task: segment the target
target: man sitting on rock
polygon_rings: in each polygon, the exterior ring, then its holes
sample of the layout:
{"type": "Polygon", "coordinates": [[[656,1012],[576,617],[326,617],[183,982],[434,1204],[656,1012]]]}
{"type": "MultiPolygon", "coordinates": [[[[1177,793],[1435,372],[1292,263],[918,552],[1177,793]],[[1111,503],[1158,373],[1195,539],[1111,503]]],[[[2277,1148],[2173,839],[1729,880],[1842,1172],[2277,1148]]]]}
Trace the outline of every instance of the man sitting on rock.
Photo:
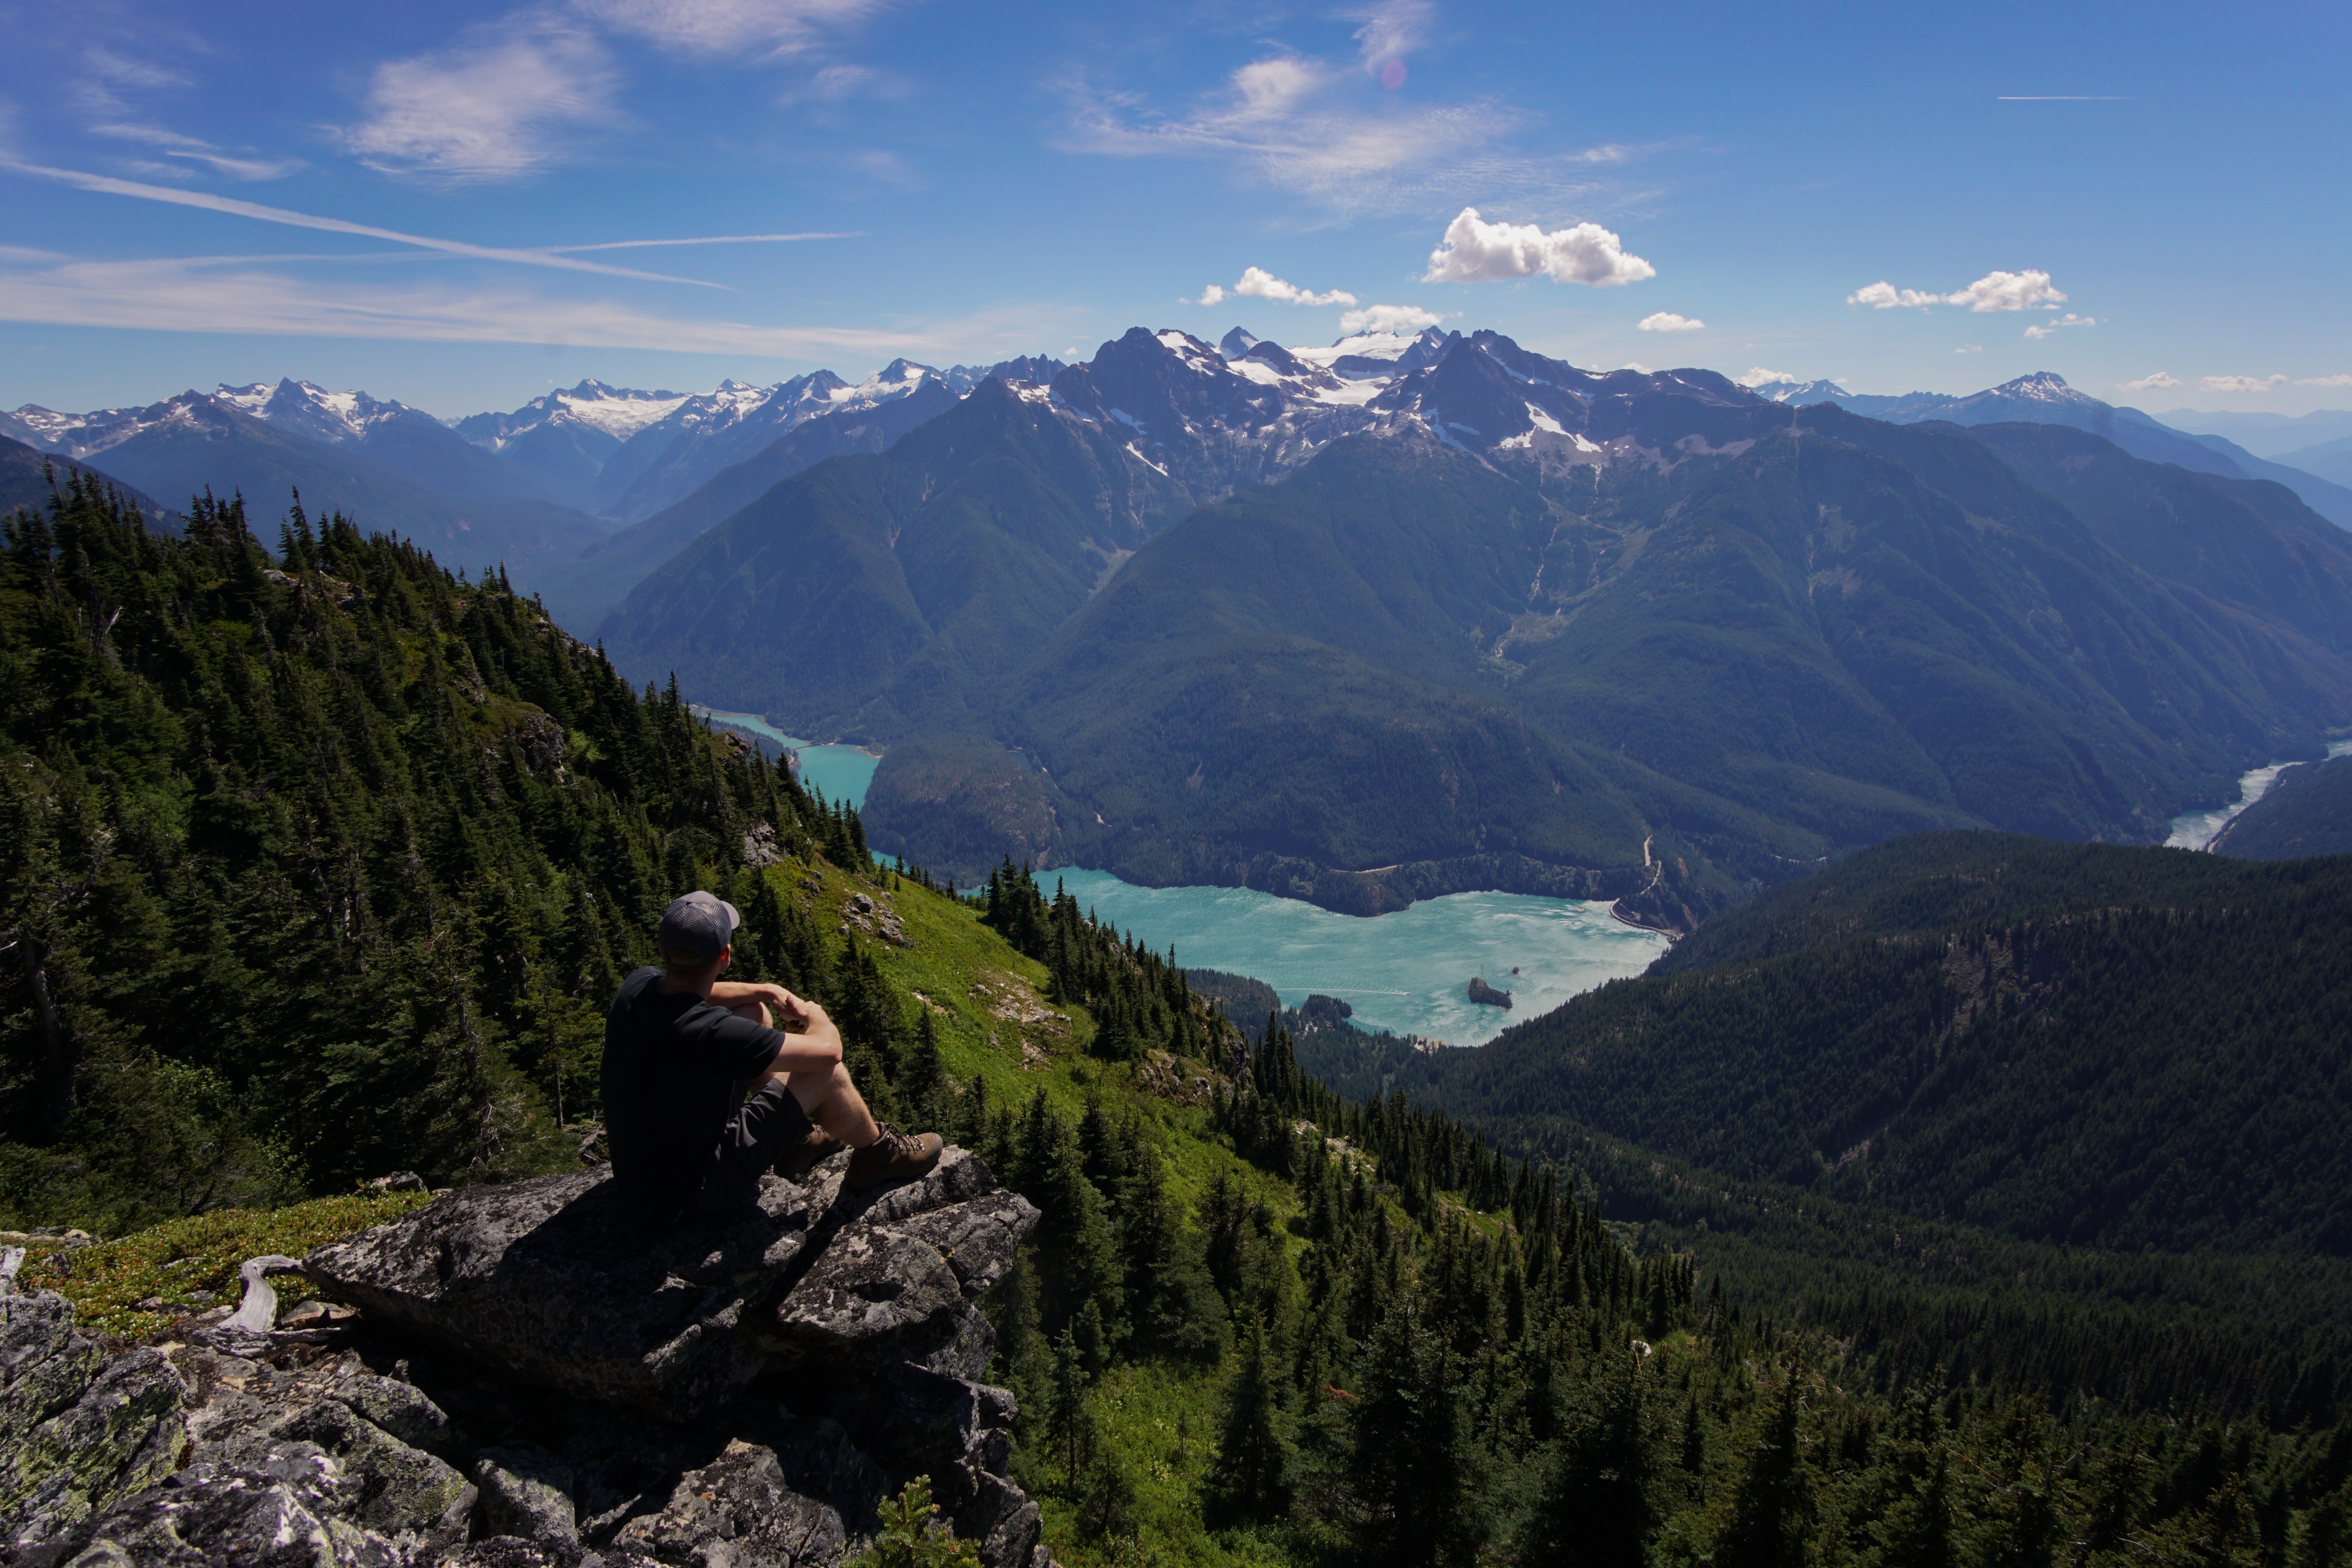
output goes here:
{"type": "Polygon", "coordinates": [[[614,1173],[625,1207],[641,1226],[656,1231],[692,1215],[722,1215],[753,1194],[763,1170],[795,1176],[844,1146],[852,1150],[844,1186],[852,1192],[920,1176],[937,1163],[943,1144],[937,1133],[902,1134],[875,1121],[844,1066],[841,1033],[820,1005],[772,984],[721,982],[740,916],[732,905],[699,890],[677,899],[667,910],[656,936],[665,968],[643,967],[627,977],[607,1014],[601,1086],[614,1173]]]}

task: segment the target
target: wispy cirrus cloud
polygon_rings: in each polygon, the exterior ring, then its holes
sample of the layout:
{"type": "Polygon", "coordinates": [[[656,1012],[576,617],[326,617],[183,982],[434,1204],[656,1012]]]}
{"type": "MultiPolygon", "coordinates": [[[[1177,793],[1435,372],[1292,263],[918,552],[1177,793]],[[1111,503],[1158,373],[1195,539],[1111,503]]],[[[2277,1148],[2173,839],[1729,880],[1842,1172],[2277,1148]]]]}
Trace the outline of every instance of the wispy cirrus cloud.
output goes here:
{"type": "Polygon", "coordinates": [[[2118,384],[2121,389],[2130,391],[2162,390],[2180,387],[2188,384],[2166,372],[2158,371],[2144,377],[2118,384]]]}
{"type": "Polygon", "coordinates": [[[606,29],[640,37],[678,53],[707,58],[754,50],[769,57],[800,54],[821,45],[841,30],[886,9],[891,0],[573,0],[576,10],[606,29]]]}
{"type": "Polygon", "coordinates": [[[841,237],[847,235],[805,234],[710,237],[611,242],[556,247],[499,247],[418,235],[248,202],[209,193],[148,184],[95,174],[17,163],[0,156],[0,170],[56,182],[99,194],[115,195],[225,214],[288,226],[379,239],[448,256],[714,289],[724,287],[706,281],[580,259],[570,252],[665,246],[772,242],[841,237]]]}
{"type": "Polygon", "coordinates": [[[726,320],[684,318],[607,300],[554,298],[518,287],[476,288],[430,279],[400,284],[323,283],[251,265],[247,258],[165,258],[130,261],[0,256],[0,320],[163,331],[449,342],[511,342],[738,353],[801,361],[836,354],[862,360],[990,348],[1033,339],[1044,324],[1034,312],[1013,311],[905,328],[776,325],[726,320]]]}
{"type": "Polygon", "coordinates": [[[137,166],[165,178],[187,179],[203,169],[242,181],[279,179],[306,166],[301,159],[265,157],[247,148],[231,148],[171,129],[154,120],[158,102],[172,94],[191,90],[198,84],[184,70],[102,46],[84,49],[65,96],[90,135],[155,150],[180,164],[144,163],[137,166]]]}
{"type": "Polygon", "coordinates": [[[2265,392],[2286,383],[2289,378],[2283,374],[2273,374],[2264,377],[2243,375],[2207,375],[2200,378],[2199,384],[2202,391],[2222,394],[2242,394],[2265,392]]]}
{"type": "Polygon", "coordinates": [[[541,9],[475,26],[450,47],[382,63],[370,79],[362,120],[337,132],[343,148],[365,163],[384,172],[428,176],[457,184],[526,176],[562,158],[572,144],[566,134],[617,118],[617,72],[607,52],[591,30],[566,13],[541,9]]]}
{"type": "Polygon", "coordinates": [[[1515,144],[1537,118],[1495,97],[1422,104],[1390,91],[1390,67],[1422,41],[1429,13],[1424,5],[1391,5],[1359,14],[1358,62],[1344,65],[1300,52],[1270,53],[1238,66],[1214,89],[1177,112],[1084,78],[1065,83],[1070,119],[1055,142],[1064,151],[1110,157],[1181,157],[1225,161],[1252,181],[1296,193],[1340,214],[1399,211],[1469,197],[1558,201],[1580,198],[1600,191],[1583,154],[1529,153],[1515,144]]]}
{"type": "Polygon", "coordinates": [[[2298,385],[2319,387],[2352,387],[2352,374],[2341,374],[2326,376],[2310,378],[2298,378],[2294,384],[2298,385]]]}

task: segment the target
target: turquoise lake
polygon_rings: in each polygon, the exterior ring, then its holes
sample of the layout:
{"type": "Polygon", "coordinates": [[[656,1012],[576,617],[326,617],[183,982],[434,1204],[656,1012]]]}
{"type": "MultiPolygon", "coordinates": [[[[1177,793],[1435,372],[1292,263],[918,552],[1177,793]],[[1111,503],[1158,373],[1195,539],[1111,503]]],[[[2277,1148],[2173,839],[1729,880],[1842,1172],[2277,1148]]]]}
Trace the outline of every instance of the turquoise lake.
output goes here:
{"type": "Polygon", "coordinates": [[[774,729],[759,716],[712,710],[699,705],[689,705],[691,712],[721,726],[740,730],[763,738],[799,755],[802,780],[820,789],[829,804],[846,800],[852,805],[861,805],[880,758],[856,746],[814,744],[774,729]]]}
{"type": "MultiPolygon", "coordinates": [[[[1615,921],[1607,903],[1489,892],[1462,893],[1418,902],[1406,910],[1368,919],[1337,914],[1307,903],[1248,889],[1212,887],[1141,888],[1107,872],[1072,868],[1043,873],[1039,881],[1050,892],[1056,878],[1080,903],[1160,952],[1175,945],[1181,963],[1250,975],[1272,985],[1287,1006],[1318,993],[1347,1000],[1363,1026],[1466,1045],[1484,1044],[1510,1024],[1534,1017],[1612,978],[1637,974],[1667,947],[1664,937],[1615,921]],[[1465,988],[1474,974],[1514,994],[1510,1011],[1468,1003],[1465,988]]],[[[879,759],[856,747],[812,744],[774,729],[758,716],[697,707],[697,715],[798,752],[803,776],[832,800],[861,805],[879,759]]]]}
{"type": "MultiPolygon", "coordinates": [[[[1667,948],[1666,938],[1615,921],[1606,903],[1488,892],[1463,893],[1418,902],[1406,910],[1368,919],[1340,915],[1305,902],[1247,889],[1213,887],[1141,888],[1103,871],[1066,868],[1040,876],[1049,892],[1056,877],[1080,903],[1160,952],[1174,945],[1181,963],[1250,975],[1272,985],[1287,1006],[1318,993],[1345,999],[1362,1025],[1465,1045],[1484,1044],[1511,1024],[1538,1016],[1612,978],[1637,974],[1667,948]],[[1515,995],[1510,1011],[1468,1003],[1465,987],[1474,973],[1515,995]]],[[[778,731],[758,716],[695,707],[697,715],[797,752],[803,777],[829,800],[861,805],[880,759],[855,746],[813,744],[778,731]]],[[[2175,818],[2168,844],[2202,850],[2231,819],[2268,791],[2286,763],[2275,763],[2243,774],[2237,802],[2175,818]]],[[[2330,757],[2352,752],[2352,740],[2330,745],[2330,757]]]]}
{"type": "Polygon", "coordinates": [[[1617,922],[1606,903],[1490,892],[1454,893],[1370,919],[1338,914],[1310,904],[1248,889],[1206,887],[1141,889],[1100,870],[1066,869],[1039,876],[1049,894],[1055,879],[1084,906],[1160,952],[1173,944],[1180,963],[1251,975],[1272,985],[1288,1006],[1314,993],[1336,996],[1350,1004],[1359,1024],[1465,1045],[1484,1044],[1508,1026],[1540,1015],[1610,979],[1637,974],[1667,948],[1665,937],[1617,922]],[[1465,987],[1474,974],[1514,994],[1510,1011],[1468,1002],[1465,987]]]}

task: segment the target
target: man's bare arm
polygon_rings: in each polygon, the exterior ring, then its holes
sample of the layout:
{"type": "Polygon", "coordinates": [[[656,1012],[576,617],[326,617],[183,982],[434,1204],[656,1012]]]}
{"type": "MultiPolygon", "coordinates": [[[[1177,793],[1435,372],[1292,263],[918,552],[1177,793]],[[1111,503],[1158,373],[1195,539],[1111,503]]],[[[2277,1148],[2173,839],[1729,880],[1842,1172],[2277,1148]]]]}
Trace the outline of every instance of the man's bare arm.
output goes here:
{"type": "Polygon", "coordinates": [[[784,1032],[785,1039],[770,1066],[768,1078],[800,1072],[830,1072],[842,1059],[844,1046],[839,1031],[822,1005],[778,987],[767,986],[761,989],[773,992],[782,1001],[775,1004],[775,1026],[784,1032]]]}

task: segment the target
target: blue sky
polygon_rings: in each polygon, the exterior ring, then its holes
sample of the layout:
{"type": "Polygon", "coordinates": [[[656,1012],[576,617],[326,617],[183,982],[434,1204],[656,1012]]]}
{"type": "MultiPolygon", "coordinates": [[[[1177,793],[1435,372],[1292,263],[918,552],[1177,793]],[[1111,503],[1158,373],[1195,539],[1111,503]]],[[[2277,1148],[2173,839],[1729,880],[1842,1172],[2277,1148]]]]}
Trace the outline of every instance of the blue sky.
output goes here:
{"type": "Polygon", "coordinates": [[[508,406],[581,377],[688,391],[828,366],[856,380],[898,353],[938,364],[1092,348],[1132,324],[1322,343],[1364,318],[1491,328],[1566,360],[1839,377],[1858,392],[1967,391],[2046,367],[2100,396],[2152,409],[2352,407],[2351,133],[2340,105],[2352,14],[2344,5],[1037,5],[873,0],[551,0],[517,6],[81,3],[0,5],[11,48],[0,68],[0,406],[98,407],[286,374],[402,399],[445,416],[508,406]]]}

